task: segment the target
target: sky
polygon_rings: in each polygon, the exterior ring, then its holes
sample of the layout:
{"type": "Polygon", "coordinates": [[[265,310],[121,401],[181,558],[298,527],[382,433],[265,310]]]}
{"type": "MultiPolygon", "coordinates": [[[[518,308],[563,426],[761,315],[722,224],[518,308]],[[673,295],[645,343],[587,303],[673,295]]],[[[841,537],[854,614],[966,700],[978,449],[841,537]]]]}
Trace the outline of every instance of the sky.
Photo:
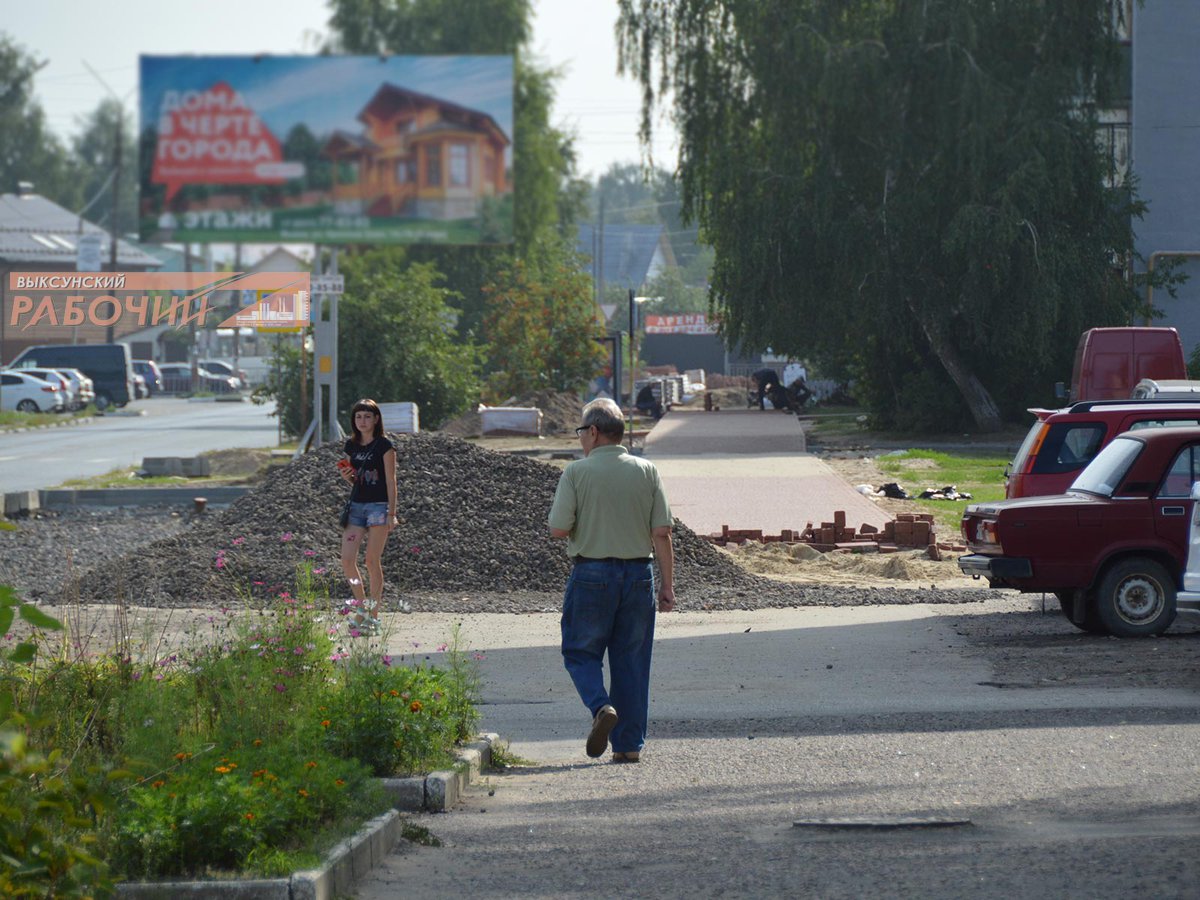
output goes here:
{"type": "MultiPolygon", "coordinates": [[[[103,0],[0,0],[0,28],[46,64],[36,77],[35,90],[53,130],[65,139],[78,131],[80,120],[109,95],[123,100],[132,113],[137,113],[138,60],[139,54],[301,54],[314,52],[329,16],[324,0],[103,0]]],[[[554,125],[575,134],[580,174],[595,178],[615,163],[640,163],[643,152],[637,137],[640,114],[640,89],[629,77],[616,75],[617,55],[614,27],[617,16],[616,0],[535,0],[533,54],[539,63],[562,69],[553,117],[554,125]]],[[[657,114],[652,159],[660,168],[673,168],[676,152],[674,133],[664,116],[657,114]]]]}

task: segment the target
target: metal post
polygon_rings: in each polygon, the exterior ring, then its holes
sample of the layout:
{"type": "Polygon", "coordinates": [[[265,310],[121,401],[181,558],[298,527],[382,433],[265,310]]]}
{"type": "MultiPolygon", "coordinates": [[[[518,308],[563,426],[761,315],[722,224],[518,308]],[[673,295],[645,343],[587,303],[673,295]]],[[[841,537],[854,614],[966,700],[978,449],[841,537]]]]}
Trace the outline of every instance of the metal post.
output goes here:
{"type": "MultiPolygon", "coordinates": [[[[329,441],[336,440],[338,436],[338,336],[338,308],[339,294],[332,294],[330,298],[330,314],[332,367],[330,385],[329,441]]],[[[330,264],[330,274],[338,275],[338,247],[333,247],[330,264]]]]}

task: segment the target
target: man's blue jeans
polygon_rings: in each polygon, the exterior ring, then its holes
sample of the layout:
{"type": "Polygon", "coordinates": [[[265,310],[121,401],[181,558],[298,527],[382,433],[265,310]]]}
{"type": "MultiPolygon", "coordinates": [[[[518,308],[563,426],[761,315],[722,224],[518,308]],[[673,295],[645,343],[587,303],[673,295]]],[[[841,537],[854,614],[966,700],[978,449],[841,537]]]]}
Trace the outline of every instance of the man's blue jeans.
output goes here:
{"type": "Polygon", "coordinates": [[[652,568],[650,563],[610,560],[575,563],[566,587],[561,625],[563,661],[581,698],[593,716],[607,703],[615,707],[619,720],[610,737],[613,752],[639,752],[644,745],[647,728],[650,666],[656,609],[652,568]],[[605,691],[602,662],[606,650],[609,657],[610,691],[605,691]]]}

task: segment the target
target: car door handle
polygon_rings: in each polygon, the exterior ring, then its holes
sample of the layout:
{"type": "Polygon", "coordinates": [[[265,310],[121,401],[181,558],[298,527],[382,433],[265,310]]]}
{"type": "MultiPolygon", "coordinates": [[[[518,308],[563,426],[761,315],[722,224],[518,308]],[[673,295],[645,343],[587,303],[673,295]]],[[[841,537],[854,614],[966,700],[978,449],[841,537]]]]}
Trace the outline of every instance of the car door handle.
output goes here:
{"type": "Polygon", "coordinates": [[[1181,506],[1163,506],[1160,511],[1161,515],[1166,516],[1181,516],[1185,515],[1186,511],[1185,507],[1181,506]]]}

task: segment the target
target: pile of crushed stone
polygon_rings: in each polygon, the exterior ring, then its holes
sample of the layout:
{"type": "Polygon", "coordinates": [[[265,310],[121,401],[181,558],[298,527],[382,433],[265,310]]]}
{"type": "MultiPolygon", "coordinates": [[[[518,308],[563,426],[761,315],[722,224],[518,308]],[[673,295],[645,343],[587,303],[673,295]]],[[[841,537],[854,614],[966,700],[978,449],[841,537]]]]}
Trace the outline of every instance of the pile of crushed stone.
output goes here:
{"type": "MultiPolygon", "coordinates": [[[[441,434],[389,435],[397,449],[398,511],[403,523],[389,538],[383,561],[388,597],[420,592],[560,592],[570,571],[564,543],[548,536],[547,515],[561,471],[526,457],[496,453],[441,434]]],[[[81,600],[153,606],[202,606],[233,597],[263,598],[297,591],[297,572],[306,568],[336,596],[349,596],[338,558],[340,544],[339,514],[349,490],[334,470],[341,449],[332,443],[269,473],[261,485],[220,513],[209,512],[185,532],[152,543],[82,574],[76,588],[81,600]]],[[[718,585],[725,591],[754,591],[762,580],[748,573],[680,523],[675,524],[676,584],[680,594],[697,593],[702,587],[718,585]]]]}
{"type": "MultiPolygon", "coordinates": [[[[542,433],[546,435],[570,433],[579,423],[583,402],[579,396],[572,392],[559,392],[544,390],[529,393],[498,405],[525,408],[534,407],[543,411],[542,433]]],[[[440,433],[462,438],[482,436],[482,421],[478,410],[471,410],[445,423],[438,429],[440,433]]]]}

